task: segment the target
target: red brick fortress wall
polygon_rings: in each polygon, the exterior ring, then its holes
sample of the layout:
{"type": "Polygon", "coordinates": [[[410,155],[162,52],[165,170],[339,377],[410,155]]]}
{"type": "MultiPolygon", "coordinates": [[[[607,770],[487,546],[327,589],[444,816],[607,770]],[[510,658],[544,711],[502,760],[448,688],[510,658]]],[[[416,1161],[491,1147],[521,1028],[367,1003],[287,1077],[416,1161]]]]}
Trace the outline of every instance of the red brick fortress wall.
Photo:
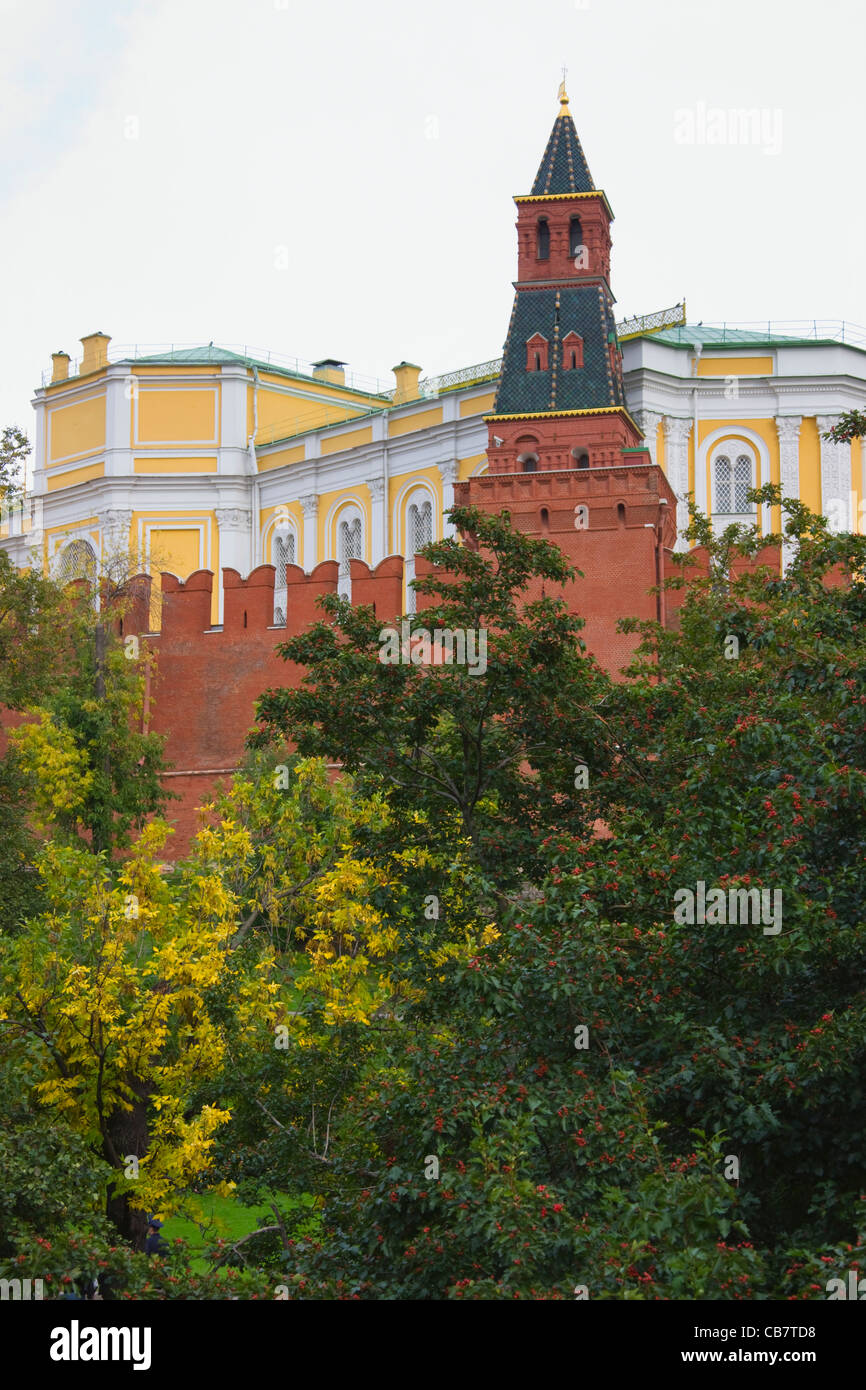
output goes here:
{"type": "Polygon", "coordinates": [[[582,636],[599,663],[617,675],[632,657],[638,638],[617,632],[617,621],[624,617],[665,621],[665,601],[648,591],[665,578],[675,537],[676,498],[660,468],[650,462],[609,467],[479,475],[455,485],[455,502],[492,512],[509,511],[514,529],[555,542],[581,575],[563,591],[572,611],[586,620],[582,636]]]}

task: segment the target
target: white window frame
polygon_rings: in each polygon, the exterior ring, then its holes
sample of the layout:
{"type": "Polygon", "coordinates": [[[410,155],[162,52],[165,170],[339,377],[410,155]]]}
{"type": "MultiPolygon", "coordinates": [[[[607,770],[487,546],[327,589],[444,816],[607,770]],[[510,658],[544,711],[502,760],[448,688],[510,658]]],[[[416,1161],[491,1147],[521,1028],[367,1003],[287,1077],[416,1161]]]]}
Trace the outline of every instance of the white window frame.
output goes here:
{"type": "Polygon", "coordinates": [[[416,595],[410,584],[415,577],[415,550],[410,517],[412,506],[420,509],[428,505],[430,509],[430,542],[437,540],[437,503],[430,490],[424,487],[414,487],[403,500],[403,542],[405,597],[406,613],[416,612],[416,595]]]}
{"type": "Polygon", "coordinates": [[[741,459],[748,459],[750,471],[749,487],[754,488],[757,484],[758,461],[754,448],[739,438],[721,439],[713,445],[710,460],[710,483],[712,491],[712,519],[722,527],[738,522],[742,524],[753,524],[757,522],[759,512],[755,503],[748,504],[747,510],[738,511],[721,508],[720,501],[729,501],[732,507],[735,499],[736,469],[741,459]],[[727,459],[730,465],[729,496],[720,499],[718,487],[717,466],[722,459],[727,459]]]}
{"type": "Polygon", "coordinates": [[[287,587],[285,577],[285,567],[282,562],[278,563],[277,546],[289,542],[290,557],[285,563],[297,564],[298,546],[298,538],[294,527],[282,520],[272,531],[270,542],[271,563],[275,566],[275,579],[273,625],[278,626],[285,626],[287,618],[287,587]]]}
{"type": "Polygon", "coordinates": [[[351,579],[350,558],[364,559],[366,551],[365,523],[363,512],[354,502],[341,508],[335,519],[335,537],[338,566],[338,592],[340,596],[351,601],[351,579]],[[358,554],[346,557],[344,542],[346,535],[345,529],[355,531],[359,537],[358,554]]]}

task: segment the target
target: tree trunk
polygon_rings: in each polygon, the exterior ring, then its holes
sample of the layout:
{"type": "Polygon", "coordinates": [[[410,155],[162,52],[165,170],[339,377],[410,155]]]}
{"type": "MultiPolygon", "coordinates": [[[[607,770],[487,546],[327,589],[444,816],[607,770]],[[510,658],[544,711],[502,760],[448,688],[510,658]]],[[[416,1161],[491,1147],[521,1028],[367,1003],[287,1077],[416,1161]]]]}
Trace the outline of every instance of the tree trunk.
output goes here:
{"type": "MultiPolygon", "coordinates": [[[[130,1156],[141,1158],[146,1154],[149,1140],[146,1097],[141,1096],[141,1088],[132,1083],[138,1097],[130,1111],[118,1109],[110,1118],[107,1125],[104,1150],[106,1159],[116,1168],[124,1169],[130,1156]]],[[[130,1205],[130,1192],[118,1193],[113,1184],[109,1184],[107,1195],[106,1214],[124,1240],[130,1242],[136,1250],[144,1250],[146,1234],[147,1213],[130,1205]]]]}

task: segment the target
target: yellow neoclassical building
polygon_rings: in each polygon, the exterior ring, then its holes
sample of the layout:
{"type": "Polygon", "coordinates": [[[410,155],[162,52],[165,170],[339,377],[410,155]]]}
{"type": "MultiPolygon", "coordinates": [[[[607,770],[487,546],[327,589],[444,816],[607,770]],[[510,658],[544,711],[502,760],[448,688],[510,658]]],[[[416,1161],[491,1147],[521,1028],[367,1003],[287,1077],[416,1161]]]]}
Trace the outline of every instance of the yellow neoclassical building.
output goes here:
{"type": "MultiPolygon", "coordinates": [[[[498,358],[423,380],[419,366],[401,361],[390,386],[353,377],[337,359],[308,364],[214,346],[151,351],[113,348],[107,334],[84,336],[79,361],[55,352],[50,376],[36,392],[32,486],[25,508],[4,518],[0,542],[15,560],[67,578],[94,569],[104,556],[131,549],[142,566],[186,576],[198,569],[250,571],[261,563],[295,563],[309,572],[321,560],[338,560],[343,591],[349,591],[349,560],[355,556],[373,565],[390,553],[412,558],[419,546],[446,533],[454,482],[487,470],[487,425],[500,369],[498,358]]],[[[866,491],[864,447],[831,443],[822,436],[843,411],[866,406],[866,337],[844,324],[814,325],[811,332],[685,324],[683,305],[669,312],[618,324],[628,408],[680,500],[677,519],[682,528],[688,492],[719,526],[733,520],[755,520],[764,532],[780,525],[768,508],[752,518],[745,491],[768,480],[853,529],[860,529],[866,491]]],[[[276,588],[275,624],[283,620],[284,590],[276,588]]],[[[213,623],[221,622],[222,588],[214,593],[213,623]]]]}
{"type": "MultiPolygon", "coordinates": [[[[131,554],[141,568],[185,578],[200,568],[215,572],[212,621],[219,625],[224,607],[220,570],[231,567],[244,576],[263,562],[276,565],[275,625],[284,620],[286,562],[310,572],[321,560],[338,561],[340,590],[349,593],[352,558],[375,565],[388,555],[403,555],[407,587],[418,547],[446,533],[456,483],[488,469],[487,450],[502,366],[500,357],[431,378],[417,365],[401,360],[388,383],[357,378],[337,359],[306,363],[243,347],[113,347],[108,334],[90,333],[77,360],[59,351],[36,393],[31,489],[24,507],[0,519],[0,543],[18,563],[34,565],[65,579],[93,570],[108,557],[131,554]]],[[[652,462],[662,467],[677,499],[678,548],[683,548],[689,493],[716,525],[753,520],[764,534],[781,526],[778,507],[753,516],[747,490],[770,480],[844,528],[862,529],[866,502],[866,455],[861,441],[839,444],[823,437],[843,412],[866,408],[866,331],[844,324],[688,325],[684,304],[619,324],[605,317],[605,341],[593,371],[614,371],[621,348],[624,401],[616,405],[642,431],[652,462]]],[[[581,276],[607,293],[610,205],[592,182],[561,85],[559,112],[531,195],[517,197],[520,263],[531,276],[521,300],[549,283],[555,293],[581,276]],[[550,234],[564,199],[571,211],[568,247],[550,234]],[[591,247],[582,245],[581,216],[591,247]]],[[[547,401],[546,339],[537,335],[510,347],[533,356],[547,401]]],[[[576,383],[583,367],[583,341],[573,334],[569,380],[576,383]]],[[[492,451],[500,444],[493,420],[492,451]]],[[[594,466],[585,449],[580,464],[594,466]]]]}

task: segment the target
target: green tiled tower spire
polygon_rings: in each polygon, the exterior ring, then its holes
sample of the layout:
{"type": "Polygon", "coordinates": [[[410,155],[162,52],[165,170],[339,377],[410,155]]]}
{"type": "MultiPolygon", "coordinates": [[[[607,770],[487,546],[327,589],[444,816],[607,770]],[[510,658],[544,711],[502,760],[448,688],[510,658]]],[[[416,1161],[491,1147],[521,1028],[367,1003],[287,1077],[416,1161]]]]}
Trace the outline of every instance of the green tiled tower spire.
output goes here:
{"type": "Polygon", "coordinates": [[[560,109],[530,194],[515,198],[518,209],[518,276],[493,416],[489,418],[492,444],[489,469],[574,466],[572,461],[610,463],[617,449],[636,447],[641,435],[626,409],[612,293],[609,282],[611,209],[603,192],[594,185],[569,109],[564,82],[559,91],[560,109]],[[525,443],[533,431],[518,430],[525,447],[513,453],[504,440],[515,432],[503,425],[533,420],[537,447],[525,443]],[[551,446],[553,435],[568,436],[569,448],[551,446]],[[560,431],[553,429],[554,421],[568,419],[560,431]]]}
{"type": "Polygon", "coordinates": [[[596,191],[568,104],[563,82],[560,88],[560,114],[555,122],[532,188],[532,195],[551,195],[563,193],[583,193],[596,191]]]}

